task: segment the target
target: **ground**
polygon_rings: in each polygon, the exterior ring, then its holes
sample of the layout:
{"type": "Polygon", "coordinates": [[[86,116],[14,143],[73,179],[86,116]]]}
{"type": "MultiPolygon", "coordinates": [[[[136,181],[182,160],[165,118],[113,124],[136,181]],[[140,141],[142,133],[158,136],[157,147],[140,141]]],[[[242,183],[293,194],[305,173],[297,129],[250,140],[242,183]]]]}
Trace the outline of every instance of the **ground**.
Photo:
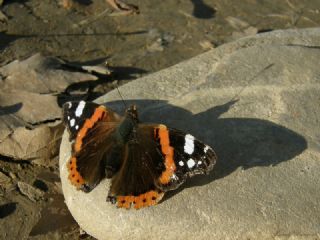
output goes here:
{"type": "MultiPolygon", "coordinates": [[[[102,64],[107,60],[114,72],[113,80],[117,80],[120,85],[139,77],[173,65],[240,37],[278,29],[316,27],[320,26],[320,2],[316,0],[304,1],[293,0],[279,1],[269,1],[247,0],[241,1],[203,0],[179,1],[181,0],[161,1],[129,0],[139,6],[140,14],[131,16],[118,16],[114,14],[104,0],[83,1],[72,9],[64,9],[57,0],[53,1],[45,0],[41,1],[31,0],[12,1],[8,0],[3,3],[1,10],[9,18],[0,22],[0,66],[16,59],[22,59],[39,52],[64,59],[71,62],[85,64],[102,64]]],[[[79,228],[68,211],[64,204],[59,181],[58,162],[53,159],[50,168],[20,161],[13,162],[10,158],[0,157],[0,218],[2,222],[0,232],[8,239],[79,239],[79,228]]],[[[114,86],[106,82],[94,87],[95,97],[104,94],[114,86]]],[[[81,236],[90,240],[91,236],[81,236]]]]}

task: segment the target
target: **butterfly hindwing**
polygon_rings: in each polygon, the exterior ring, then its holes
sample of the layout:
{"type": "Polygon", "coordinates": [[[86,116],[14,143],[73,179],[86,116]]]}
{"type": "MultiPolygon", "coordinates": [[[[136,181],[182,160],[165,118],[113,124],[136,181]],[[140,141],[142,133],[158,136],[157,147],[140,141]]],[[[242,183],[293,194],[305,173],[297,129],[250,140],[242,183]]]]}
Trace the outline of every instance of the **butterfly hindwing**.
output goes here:
{"type": "Polygon", "coordinates": [[[124,157],[122,164],[117,174],[113,178],[108,198],[111,202],[116,203],[118,207],[129,208],[132,206],[137,209],[157,204],[162,198],[164,194],[155,184],[156,179],[160,176],[161,172],[164,171],[163,158],[157,151],[157,143],[153,138],[153,126],[148,126],[138,125],[134,131],[136,135],[130,137],[130,139],[126,145],[124,157]]]}

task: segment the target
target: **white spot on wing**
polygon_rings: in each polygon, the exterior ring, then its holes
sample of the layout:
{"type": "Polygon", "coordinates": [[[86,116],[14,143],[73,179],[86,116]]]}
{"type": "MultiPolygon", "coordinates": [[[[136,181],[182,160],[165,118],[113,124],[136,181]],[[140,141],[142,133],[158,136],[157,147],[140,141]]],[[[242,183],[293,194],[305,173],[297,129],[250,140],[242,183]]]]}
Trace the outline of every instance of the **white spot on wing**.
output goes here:
{"type": "Polygon", "coordinates": [[[67,102],[67,103],[69,110],[72,106],[72,103],[71,102],[67,102]]]}
{"type": "Polygon", "coordinates": [[[70,116],[67,116],[67,119],[70,120],[70,116]]]}
{"type": "Polygon", "coordinates": [[[70,126],[73,127],[75,123],[75,119],[71,119],[70,122],[70,126]]]}
{"type": "Polygon", "coordinates": [[[207,152],[210,148],[207,144],[204,149],[204,153],[208,153],[207,152]]]}
{"type": "Polygon", "coordinates": [[[202,161],[198,161],[198,165],[201,165],[202,163],[202,161]]]}
{"type": "Polygon", "coordinates": [[[182,166],[184,166],[184,162],[183,161],[179,161],[179,165],[182,166]]]}
{"type": "Polygon", "coordinates": [[[187,162],[188,168],[190,168],[190,169],[195,166],[195,162],[191,157],[187,162]]]}
{"type": "Polygon", "coordinates": [[[194,151],[194,137],[192,135],[188,134],[185,137],[185,141],[184,150],[185,152],[191,155],[194,151]]]}
{"type": "Polygon", "coordinates": [[[76,124],[75,129],[78,130],[79,126],[77,125],[76,124]]]}
{"type": "Polygon", "coordinates": [[[84,108],[86,103],[84,102],[86,101],[80,101],[79,104],[76,109],[75,115],[78,117],[80,117],[82,115],[83,111],[84,108]]]}
{"type": "Polygon", "coordinates": [[[178,178],[176,174],[173,174],[171,177],[171,179],[176,180],[178,180],[178,178]]]}

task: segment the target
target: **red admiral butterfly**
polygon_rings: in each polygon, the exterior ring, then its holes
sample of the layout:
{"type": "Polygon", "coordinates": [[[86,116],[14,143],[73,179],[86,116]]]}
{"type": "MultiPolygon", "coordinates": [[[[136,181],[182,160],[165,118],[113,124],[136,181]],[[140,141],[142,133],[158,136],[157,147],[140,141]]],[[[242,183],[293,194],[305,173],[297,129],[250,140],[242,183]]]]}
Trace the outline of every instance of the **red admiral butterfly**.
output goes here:
{"type": "Polygon", "coordinates": [[[196,139],[191,135],[161,124],[151,124],[139,123],[137,110],[135,106],[131,106],[126,110],[126,114],[122,117],[108,108],[91,102],[79,101],[81,102],[66,102],[63,107],[64,122],[67,127],[72,145],[72,155],[68,163],[69,179],[73,185],[85,192],[91,191],[104,177],[112,178],[107,200],[122,208],[129,208],[133,205],[135,209],[157,204],[162,198],[165,192],[176,189],[189,177],[199,174],[207,174],[212,170],[217,158],[213,150],[207,145],[196,139]]]}

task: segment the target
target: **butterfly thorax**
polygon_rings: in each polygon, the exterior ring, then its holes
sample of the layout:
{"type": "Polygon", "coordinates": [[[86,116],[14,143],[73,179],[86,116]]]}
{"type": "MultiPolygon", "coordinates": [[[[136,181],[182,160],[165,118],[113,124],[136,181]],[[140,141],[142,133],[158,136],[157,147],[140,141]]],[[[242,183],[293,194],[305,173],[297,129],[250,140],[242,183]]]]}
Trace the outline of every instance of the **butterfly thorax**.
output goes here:
{"type": "Polygon", "coordinates": [[[126,111],[126,114],[123,120],[119,125],[117,128],[116,133],[116,138],[118,143],[124,144],[130,141],[130,140],[137,139],[135,138],[136,132],[136,127],[139,121],[138,118],[137,110],[135,105],[131,105],[126,111]]]}

